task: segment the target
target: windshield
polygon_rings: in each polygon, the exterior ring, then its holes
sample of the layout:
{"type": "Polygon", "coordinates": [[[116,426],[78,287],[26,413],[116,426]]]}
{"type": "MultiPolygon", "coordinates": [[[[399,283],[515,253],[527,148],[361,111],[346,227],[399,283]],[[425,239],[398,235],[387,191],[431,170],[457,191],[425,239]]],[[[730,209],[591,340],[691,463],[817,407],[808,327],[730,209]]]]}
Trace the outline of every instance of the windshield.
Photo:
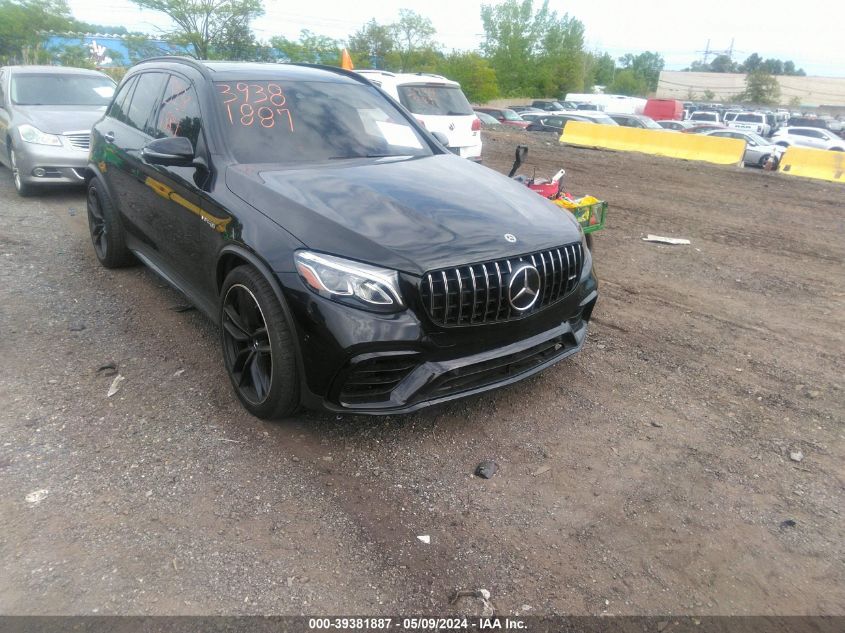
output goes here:
{"type": "Polygon", "coordinates": [[[588,118],[599,124],[606,125],[611,125],[615,126],[619,124],[609,116],[605,115],[595,115],[588,118]]]}
{"type": "Polygon", "coordinates": [[[758,114],[738,114],[735,119],[736,122],[751,122],[758,123],[763,122],[765,116],[758,114]]]}
{"type": "Polygon", "coordinates": [[[691,115],[690,120],[702,121],[713,122],[717,121],[718,116],[714,113],[696,112],[691,115]]]}
{"type": "Polygon", "coordinates": [[[647,129],[658,129],[662,130],[663,128],[653,120],[647,117],[640,118],[641,121],[647,129]]]}
{"type": "Polygon", "coordinates": [[[744,135],[747,139],[759,145],[770,145],[772,142],[755,133],[748,133],[744,135]]]}
{"type": "Polygon", "coordinates": [[[504,119],[510,121],[523,121],[522,117],[512,110],[504,109],[502,113],[504,119]]]}
{"type": "Polygon", "coordinates": [[[371,86],[326,82],[257,81],[215,82],[220,114],[228,145],[238,163],[301,163],[333,159],[396,156],[427,156],[432,154],[429,146],[394,105],[371,86]]]}
{"type": "Polygon", "coordinates": [[[398,86],[399,101],[411,112],[420,115],[437,115],[460,116],[473,114],[471,107],[460,87],[456,86],[437,84],[408,84],[398,86]]]}
{"type": "Polygon", "coordinates": [[[18,105],[105,106],[109,104],[115,88],[114,82],[107,77],[73,74],[53,74],[40,73],[36,74],[13,74],[11,82],[10,98],[18,105]]]}

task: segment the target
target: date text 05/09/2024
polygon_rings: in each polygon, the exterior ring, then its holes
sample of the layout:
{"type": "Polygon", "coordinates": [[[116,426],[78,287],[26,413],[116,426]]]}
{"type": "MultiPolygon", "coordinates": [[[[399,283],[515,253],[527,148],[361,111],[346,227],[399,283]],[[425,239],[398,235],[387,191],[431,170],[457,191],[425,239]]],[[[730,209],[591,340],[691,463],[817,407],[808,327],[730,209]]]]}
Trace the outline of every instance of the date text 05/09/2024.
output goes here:
{"type": "Polygon", "coordinates": [[[424,617],[398,617],[394,618],[364,617],[352,617],[348,618],[308,618],[308,628],[312,630],[385,630],[418,631],[477,630],[481,631],[494,630],[527,630],[527,623],[520,618],[498,617],[478,617],[474,618],[458,617],[446,618],[424,617]]]}

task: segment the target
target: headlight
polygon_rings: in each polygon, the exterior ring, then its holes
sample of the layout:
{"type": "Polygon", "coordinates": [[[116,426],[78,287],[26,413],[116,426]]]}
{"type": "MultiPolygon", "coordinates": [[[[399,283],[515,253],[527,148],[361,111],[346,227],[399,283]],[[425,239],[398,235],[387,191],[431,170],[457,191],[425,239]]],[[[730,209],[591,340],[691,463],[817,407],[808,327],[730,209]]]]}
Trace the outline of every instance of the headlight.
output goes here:
{"type": "Polygon", "coordinates": [[[323,297],[359,308],[381,312],[395,312],[405,309],[399,289],[398,272],[332,256],[305,251],[297,251],[295,255],[295,263],[300,276],[309,288],[323,297]]]}
{"type": "Polygon", "coordinates": [[[17,127],[22,140],[29,143],[54,146],[61,146],[62,144],[60,138],[56,135],[45,133],[28,124],[23,124],[17,127]]]}

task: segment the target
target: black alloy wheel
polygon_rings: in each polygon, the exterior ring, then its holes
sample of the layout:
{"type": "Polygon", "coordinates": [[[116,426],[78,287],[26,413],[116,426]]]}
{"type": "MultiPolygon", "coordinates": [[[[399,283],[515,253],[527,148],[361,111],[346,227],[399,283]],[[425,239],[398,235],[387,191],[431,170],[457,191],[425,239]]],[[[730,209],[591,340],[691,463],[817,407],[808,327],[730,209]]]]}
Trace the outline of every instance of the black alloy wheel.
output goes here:
{"type": "Polygon", "coordinates": [[[272,381],[272,353],[267,325],[256,298],[248,288],[241,284],[235,284],[229,287],[223,302],[223,325],[224,348],[227,358],[227,362],[237,387],[243,397],[253,404],[260,405],[267,399],[272,381]]]}
{"type": "Polygon", "coordinates": [[[87,207],[89,230],[94,248],[97,256],[101,261],[106,259],[108,253],[107,230],[106,222],[104,214],[99,198],[96,187],[89,187],[87,199],[87,207]]]}
{"type": "Polygon", "coordinates": [[[289,416],[299,405],[299,383],[295,347],[292,334],[279,301],[267,280],[256,269],[241,265],[230,272],[223,284],[220,308],[221,340],[225,365],[231,382],[240,401],[249,412],[260,418],[279,418],[289,416]]]}

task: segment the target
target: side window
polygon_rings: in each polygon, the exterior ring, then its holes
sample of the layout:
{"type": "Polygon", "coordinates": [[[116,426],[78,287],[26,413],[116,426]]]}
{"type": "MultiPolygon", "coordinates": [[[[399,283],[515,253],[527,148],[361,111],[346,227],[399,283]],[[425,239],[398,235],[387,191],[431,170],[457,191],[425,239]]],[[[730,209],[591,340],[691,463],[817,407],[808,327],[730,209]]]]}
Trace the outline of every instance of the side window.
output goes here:
{"type": "Polygon", "coordinates": [[[805,135],[810,137],[819,139],[824,138],[823,134],[822,133],[815,130],[806,130],[805,135]]]}
{"type": "Polygon", "coordinates": [[[809,136],[809,135],[806,130],[794,129],[790,131],[791,134],[796,135],[805,136],[809,136]]]}
{"type": "Polygon", "coordinates": [[[5,105],[4,85],[5,79],[5,72],[2,70],[0,70],[0,108],[4,107],[5,105]]]}
{"type": "Polygon", "coordinates": [[[196,149],[201,125],[201,118],[196,93],[192,86],[185,79],[171,74],[159,108],[155,128],[154,135],[158,138],[177,136],[188,138],[196,149]]]}
{"type": "Polygon", "coordinates": [[[150,135],[155,131],[151,129],[150,121],[153,112],[159,101],[167,75],[163,73],[144,73],[139,76],[127,113],[128,124],[140,131],[150,135]]]}
{"type": "Polygon", "coordinates": [[[134,77],[124,84],[114,98],[107,115],[108,116],[125,123],[127,122],[126,111],[126,104],[131,94],[137,79],[134,77]]]}

